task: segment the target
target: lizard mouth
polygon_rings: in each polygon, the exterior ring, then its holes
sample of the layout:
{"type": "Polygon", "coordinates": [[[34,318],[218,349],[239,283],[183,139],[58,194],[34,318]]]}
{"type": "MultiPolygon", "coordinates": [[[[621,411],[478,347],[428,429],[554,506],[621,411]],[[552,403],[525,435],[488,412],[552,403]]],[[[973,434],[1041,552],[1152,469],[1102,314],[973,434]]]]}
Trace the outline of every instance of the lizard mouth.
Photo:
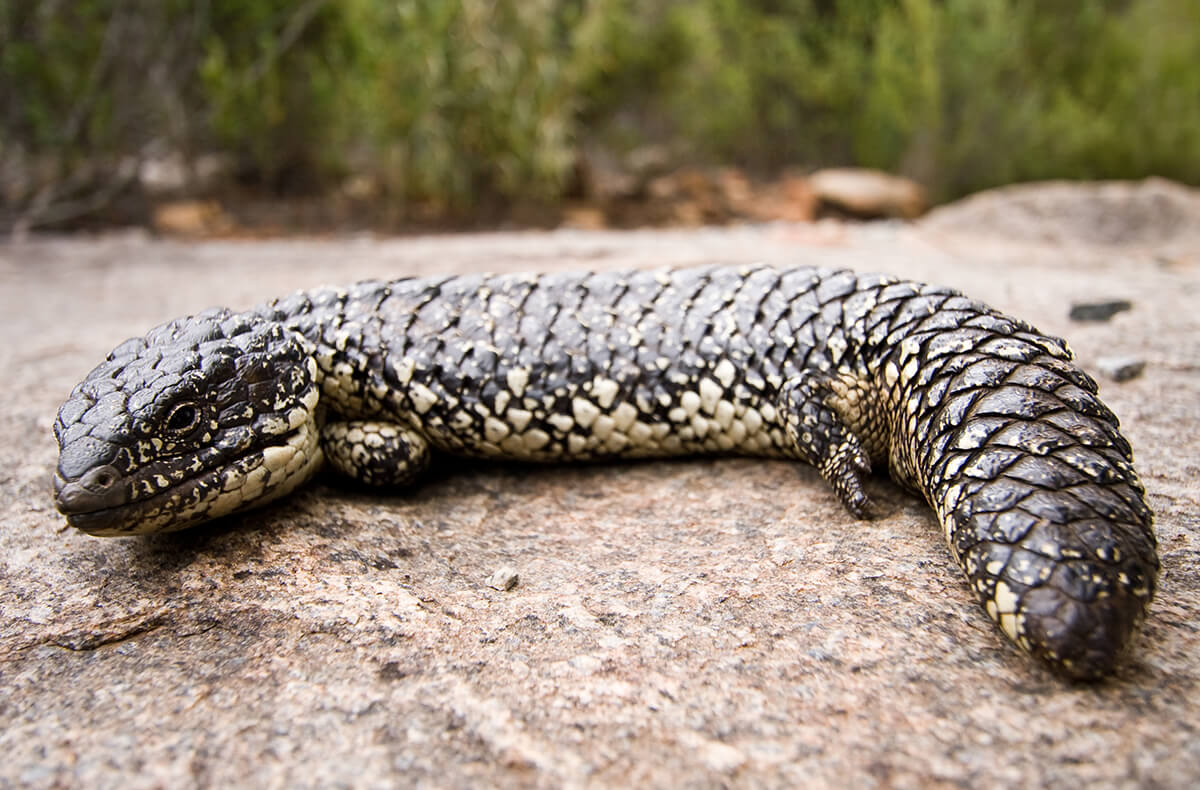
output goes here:
{"type": "Polygon", "coordinates": [[[96,467],[75,480],[68,480],[57,471],[53,479],[55,505],[69,525],[90,535],[103,537],[126,536],[183,529],[201,522],[267,503],[290,492],[314,474],[323,460],[315,416],[290,432],[280,435],[278,443],[258,447],[195,475],[139,498],[134,493],[147,485],[144,479],[155,474],[123,475],[108,465],[96,467]]]}
{"type": "Polygon", "coordinates": [[[125,482],[121,477],[116,488],[121,500],[109,504],[105,500],[117,500],[118,496],[102,497],[95,496],[77,481],[67,481],[57,471],[54,477],[55,505],[70,526],[94,536],[116,536],[137,534],[142,531],[139,526],[144,514],[160,503],[178,495],[190,482],[182,483],[146,499],[128,501],[127,491],[137,482],[125,482]]]}
{"type": "Polygon", "coordinates": [[[64,513],[68,525],[91,535],[100,536],[113,536],[137,533],[121,529],[120,525],[129,521],[128,510],[123,508],[110,508],[84,513],[64,513]]]}

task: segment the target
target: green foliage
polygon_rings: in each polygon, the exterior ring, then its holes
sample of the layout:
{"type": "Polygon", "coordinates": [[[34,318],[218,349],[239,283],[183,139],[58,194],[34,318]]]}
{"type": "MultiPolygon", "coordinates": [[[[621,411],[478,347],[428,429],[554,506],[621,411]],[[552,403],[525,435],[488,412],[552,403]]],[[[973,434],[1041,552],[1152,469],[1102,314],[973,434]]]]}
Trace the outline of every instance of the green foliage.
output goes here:
{"type": "Polygon", "coordinates": [[[567,75],[567,56],[561,41],[558,5],[550,0],[464,0],[444,3],[403,0],[384,7],[362,8],[375,32],[365,49],[356,116],[366,132],[362,166],[377,169],[394,197],[439,201],[457,209],[468,207],[481,196],[500,195],[530,199],[555,196],[572,162],[575,101],[567,75]]]}
{"type": "Polygon", "coordinates": [[[338,150],[351,140],[351,104],[342,89],[343,76],[354,76],[366,41],[354,13],[362,3],[319,0],[211,0],[207,25],[211,33],[204,39],[199,72],[211,133],[218,145],[237,154],[267,184],[282,188],[300,189],[320,186],[324,177],[338,171],[343,164],[338,150]]]}
{"type": "Polygon", "coordinates": [[[1200,3],[1190,0],[422,0],[45,0],[0,0],[0,178],[18,171],[32,187],[0,183],[6,203],[29,201],[83,161],[116,163],[151,150],[233,153],[244,175],[281,190],[328,189],[349,175],[368,175],[399,208],[412,201],[467,212],[484,199],[553,200],[564,190],[581,145],[624,151],[663,142],[681,160],[743,165],[765,173],[793,165],[859,164],[914,174],[943,199],[1008,181],[1055,177],[1138,177],[1153,173],[1200,183],[1200,3]]]}
{"type": "Polygon", "coordinates": [[[849,163],[901,171],[925,181],[940,199],[1011,181],[1047,178],[1134,178],[1156,173],[1195,183],[1200,182],[1200,72],[1188,65],[1200,62],[1200,5],[1191,0],[1048,0],[864,0],[844,3],[827,0],[705,0],[672,4],[660,23],[678,42],[671,52],[682,57],[655,65],[666,75],[651,86],[663,117],[658,124],[696,156],[768,170],[792,164],[849,163]]]}
{"type": "Polygon", "coordinates": [[[171,24],[185,12],[186,0],[45,0],[35,3],[18,0],[0,0],[0,228],[22,215],[39,214],[61,219],[86,214],[120,191],[132,179],[131,157],[166,135],[184,137],[179,98],[174,88],[188,71],[193,28],[171,24]]]}

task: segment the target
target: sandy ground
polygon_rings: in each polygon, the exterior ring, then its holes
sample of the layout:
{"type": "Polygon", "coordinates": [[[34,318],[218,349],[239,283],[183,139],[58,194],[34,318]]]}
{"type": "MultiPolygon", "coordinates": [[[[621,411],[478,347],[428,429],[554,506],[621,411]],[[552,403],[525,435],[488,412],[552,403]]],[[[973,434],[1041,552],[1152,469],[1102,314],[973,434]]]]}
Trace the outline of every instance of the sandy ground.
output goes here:
{"type": "Polygon", "coordinates": [[[917,225],[790,225],[668,232],[492,234],[437,238],[175,243],[132,234],[0,244],[0,787],[418,786],[1186,787],[1200,782],[1200,248],[1173,232],[1152,237],[1024,234],[975,206],[917,225]],[[1085,369],[1111,353],[1144,358],[1145,374],[1129,383],[1102,382],[1102,396],[1122,419],[1155,512],[1163,567],[1159,593],[1133,654],[1113,679],[1095,686],[1071,686],[1049,675],[1004,641],[978,608],[948,555],[931,512],[881,478],[870,485],[883,516],[863,523],[846,516],[812,470],[781,462],[732,458],[555,469],[446,463],[421,487],[386,497],[345,490],[326,480],[275,506],[168,538],[92,539],[63,526],[47,494],[56,452],[50,428],[64,394],[115,344],[164,320],[217,304],[240,308],[305,286],[418,273],[615,267],[755,260],[849,266],[953,285],[1070,340],[1085,369]],[[1105,324],[1075,324],[1066,318],[1073,301],[1128,298],[1134,306],[1105,324]],[[486,580],[505,565],[520,573],[517,587],[498,592],[486,580]]]}

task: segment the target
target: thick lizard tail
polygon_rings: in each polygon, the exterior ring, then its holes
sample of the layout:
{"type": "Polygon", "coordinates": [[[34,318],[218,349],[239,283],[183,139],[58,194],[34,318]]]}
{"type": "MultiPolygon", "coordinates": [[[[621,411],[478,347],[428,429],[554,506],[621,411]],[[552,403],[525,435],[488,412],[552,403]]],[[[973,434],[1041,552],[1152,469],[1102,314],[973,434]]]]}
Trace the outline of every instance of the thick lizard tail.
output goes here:
{"type": "Polygon", "coordinates": [[[1117,417],[1096,398],[1097,384],[1073,364],[1065,344],[969,300],[953,295],[938,307],[935,328],[918,318],[882,367],[894,384],[892,470],[897,479],[919,490],[938,514],[950,547],[987,613],[1013,641],[1064,675],[1092,680],[1107,674],[1129,644],[1153,596],[1158,568],[1151,514],[1133,466],[1130,446],[1118,431],[1117,417]],[[947,315],[954,316],[954,327],[946,327],[947,315]]]}
{"type": "Polygon", "coordinates": [[[1094,679],[1110,672],[1142,620],[1154,590],[1157,567],[1149,516],[1134,480],[1109,474],[1119,467],[1094,462],[1099,454],[1089,448],[1065,447],[1046,455],[1033,455],[999,444],[979,448],[956,475],[947,475],[939,511],[951,546],[985,609],[1011,639],[1056,670],[1075,678],[1094,679]],[[1088,475],[1094,472],[1108,479],[1103,482],[1088,475]]]}

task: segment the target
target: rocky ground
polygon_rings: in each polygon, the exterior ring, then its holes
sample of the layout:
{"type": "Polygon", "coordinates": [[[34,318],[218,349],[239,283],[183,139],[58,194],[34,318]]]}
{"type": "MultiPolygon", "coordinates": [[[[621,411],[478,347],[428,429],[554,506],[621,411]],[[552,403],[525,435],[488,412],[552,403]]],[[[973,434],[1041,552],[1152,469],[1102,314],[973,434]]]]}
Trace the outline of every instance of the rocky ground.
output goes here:
{"type": "Polygon", "coordinates": [[[526,786],[1185,787],[1200,783],[1200,245],[1200,202],[1187,190],[1152,182],[1104,187],[1055,186],[993,194],[940,210],[918,224],[777,223],[715,230],[496,234],[388,239],[167,242],[136,234],[31,239],[0,246],[0,371],[0,786],[119,788],[209,786],[526,786]],[[927,508],[880,478],[870,486],[882,517],[862,523],[846,515],[812,470],[781,462],[727,459],[562,468],[505,467],[449,462],[413,491],[373,496],[324,481],[275,506],[171,537],[99,540],[68,530],[49,504],[53,414],[64,395],[114,344],[163,320],[219,303],[237,308],[305,286],[403,274],[639,266],[753,260],[851,266],[953,285],[1070,340],[1086,370],[1117,354],[1144,361],[1143,374],[1123,383],[1102,379],[1101,396],[1121,417],[1155,511],[1163,567],[1158,596],[1130,660],[1105,684],[1075,687],[1052,677],[1005,642],[973,601],[927,508]],[[1068,320],[1072,304],[1127,299],[1132,307],[1101,323],[1068,320]],[[510,590],[488,586],[507,567],[519,576],[510,590]]]}

